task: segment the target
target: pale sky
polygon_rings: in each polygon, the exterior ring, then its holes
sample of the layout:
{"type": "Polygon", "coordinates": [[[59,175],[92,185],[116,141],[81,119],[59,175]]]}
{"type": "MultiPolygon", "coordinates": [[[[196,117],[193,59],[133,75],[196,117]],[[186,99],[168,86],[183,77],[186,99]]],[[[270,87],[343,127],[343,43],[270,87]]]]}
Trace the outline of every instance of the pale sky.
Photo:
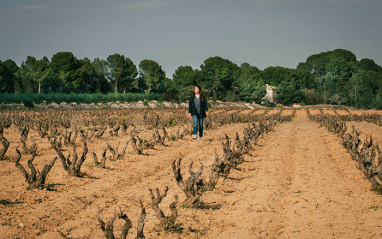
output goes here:
{"type": "Polygon", "coordinates": [[[106,0],[0,0],[0,60],[13,59],[19,66],[29,55],[39,59],[46,55],[49,59],[56,53],[62,51],[71,51],[79,60],[87,57],[91,60],[97,57],[105,60],[110,54],[119,53],[129,58],[138,66],[143,59],[155,60],[171,79],[177,67],[188,65],[196,69],[209,57],[220,56],[239,65],[246,62],[261,69],[271,66],[278,66],[296,68],[299,62],[305,62],[310,55],[337,49],[346,49],[351,51],[357,56],[357,60],[368,58],[374,60],[378,65],[382,65],[382,0],[106,0]]]}

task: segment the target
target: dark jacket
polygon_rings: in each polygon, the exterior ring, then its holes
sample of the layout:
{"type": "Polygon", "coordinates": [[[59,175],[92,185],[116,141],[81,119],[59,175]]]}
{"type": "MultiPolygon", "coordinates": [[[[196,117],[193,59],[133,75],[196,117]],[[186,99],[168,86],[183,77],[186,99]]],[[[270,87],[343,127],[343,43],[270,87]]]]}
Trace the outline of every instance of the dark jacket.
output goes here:
{"type": "MultiPolygon", "coordinates": [[[[194,103],[195,94],[190,97],[189,104],[189,113],[191,113],[191,115],[199,115],[194,103]]],[[[207,101],[201,98],[201,106],[200,104],[201,110],[200,117],[203,118],[207,117],[206,116],[206,111],[208,111],[207,101]]]]}

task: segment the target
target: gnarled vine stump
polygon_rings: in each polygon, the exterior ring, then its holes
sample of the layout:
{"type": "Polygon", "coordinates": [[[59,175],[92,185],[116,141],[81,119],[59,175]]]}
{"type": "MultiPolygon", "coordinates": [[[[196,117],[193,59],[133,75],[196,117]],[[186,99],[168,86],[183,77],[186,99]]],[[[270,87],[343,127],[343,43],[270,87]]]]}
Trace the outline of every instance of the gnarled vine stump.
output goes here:
{"type": "Polygon", "coordinates": [[[130,142],[130,140],[126,142],[124,147],[121,152],[118,152],[118,147],[115,148],[113,147],[108,143],[107,144],[107,149],[109,149],[112,155],[113,156],[109,159],[112,161],[120,160],[123,159],[124,156],[129,142],[130,142]]]}
{"type": "Polygon", "coordinates": [[[86,159],[86,156],[88,152],[87,142],[83,142],[83,152],[80,159],[79,159],[76,151],[77,147],[77,145],[73,145],[72,147],[73,147],[72,151],[73,157],[69,151],[69,153],[67,157],[66,158],[62,152],[61,145],[60,141],[55,138],[50,138],[50,143],[57,153],[62,163],[63,167],[67,172],[70,176],[81,177],[83,176],[83,174],[80,170],[82,165],[86,159]]]}
{"type": "Polygon", "coordinates": [[[95,152],[93,151],[92,150],[91,154],[93,158],[93,161],[95,166],[105,168],[106,166],[106,162],[107,158],[106,157],[106,153],[108,149],[108,148],[109,147],[105,148],[101,155],[101,159],[99,161],[98,158],[95,152]]]}
{"type": "Polygon", "coordinates": [[[189,167],[189,171],[190,175],[186,182],[184,182],[180,167],[182,159],[181,155],[176,163],[176,159],[172,162],[172,166],[175,178],[178,185],[186,195],[186,200],[182,203],[186,206],[189,206],[194,207],[199,200],[203,193],[203,179],[202,181],[201,176],[203,169],[203,165],[202,163],[200,168],[197,172],[193,172],[192,169],[193,163],[191,163],[189,167]]]}
{"type": "Polygon", "coordinates": [[[167,185],[162,195],[161,193],[160,193],[158,188],[156,188],[156,198],[152,191],[152,189],[149,189],[152,201],[152,207],[158,220],[159,220],[159,226],[165,230],[166,231],[174,227],[178,214],[176,207],[176,206],[178,202],[178,198],[176,194],[175,196],[175,200],[171,203],[169,207],[171,211],[171,215],[167,217],[164,215],[163,211],[159,208],[159,204],[161,203],[163,198],[167,196],[168,189],[167,185]]]}
{"type": "Polygon", "coordinates": [[[37,171],[33,165],[33,161],[36,156],[37,147],[35,143],[34,143],[29,150],[32,155],[32,156],[28,161],[28,166],[30,169],[31,173],[28,173],[20,163],[19,163],[21,158],[21,154],[17,146],[16,150],[18,155],[15,162],[15,165],[23,175],[25,177],[26,181],[28,184],[28,190],[31,189],[36,188],[41,189],[45,188],[45,182],[48,174],[50,170],[53,166],[57,158],[58,157],[54,157],[54,159],[48,164],[44,166],[41,172],[37,171]]]}
{"type": "MultiPolygon", "coordinates": [[[[107,239],[115,239],[115,236],[113,231],[114,229],[114,222],[117,217],[125,221],[125,223],[122,228],[122,232],[119,238],[121,239],[125,239],[126,238],[128,233],[132,226],[132,222],[131,221],[125,213],[120,209],[120,211],[118,214],[114,214],[114,217],[110,219],[111,220],[107,223],[106,223],[102,220],[100,216],[100,212],[98,210],[97,217],[97,218],[100,223],[100,227],[104,234],[107,239]]],[[[141,214],[138,220],[137,225],[137,234],[136,239],[145,239],[145,237],[143,233],[144,226],[144,222],[146,215],[145,207],[144,206],[142,202],[140,200],[141,210],[141,214]]]]}
{"type": "Polygon", "coordinates": [[[5,153],[6,153],[8,149],[10,144],[8,140],[3,136],[3,127],[0,127],[0,139],[1,143],[3,146],[3,147],[0,151],[0,160],[4,160],[5,158],[5,153]]]}

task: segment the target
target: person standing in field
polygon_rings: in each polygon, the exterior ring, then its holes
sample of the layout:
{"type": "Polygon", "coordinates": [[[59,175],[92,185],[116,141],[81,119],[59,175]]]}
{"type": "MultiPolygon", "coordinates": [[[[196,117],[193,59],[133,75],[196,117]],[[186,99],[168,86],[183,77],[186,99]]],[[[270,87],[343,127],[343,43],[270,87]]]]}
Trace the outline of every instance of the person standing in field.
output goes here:
{"type": "Polygon", "coordinates": [[[189,109],[188,118],[192,117],[193,123],[193,134],[192,138],[197,140],[197,136],[198,128],[199,126],[199,139],[202,140],[203,138],[203,122],[204,118],[208,116],[208,110],[207,101],[204,93],[201,87],[197,85],[196,85],[193,90],[190,97],[189,104],[189,109]]]}

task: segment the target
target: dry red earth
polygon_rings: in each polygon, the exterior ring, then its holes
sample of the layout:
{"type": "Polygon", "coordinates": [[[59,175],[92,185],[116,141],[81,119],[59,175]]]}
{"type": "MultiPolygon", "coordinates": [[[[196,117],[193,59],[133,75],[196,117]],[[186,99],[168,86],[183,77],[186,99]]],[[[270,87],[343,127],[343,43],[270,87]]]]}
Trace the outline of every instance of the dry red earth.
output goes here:
{"type": "MultiPolygon", "coordinates": [[[[130,147],[123,160],[106,162],[107,169],[94,167],[89,154],[82,168],[83,178],[69,177],[58,160],[46,178],[51,190],[26,190],[27,184],[12,160],[16,155],[15,148],[20,142],[18,131],[14,126],[4,130],[4,135],[11,143],[7,156],[11,159],[0,161],[0,238],[64,238],[60,233],[69,238],[105,238],[97,220],[97,211],[106,222],[122,207],[134,225],[126,238],[135,238],[137,221],[140,214],[139,199],[143,201],[147,213],[144,230],[145,238],[305,238],[382,238],[382,196],[371,189],[371,185],[341,143],[340,138],[309,119],[305,110],[298,110],[293,121],[278,124],[273,131],[263,136],[249,154],[244,155],[245,161],[224,180],[220,179],[214,191],[205,193],[200,199],[207,205],[204,209],[187,208],[180,205],[185,196],[176,183],[171,166],[172,161],[183,154],[182,172],[186,179],[189,175],[187,167],[193,161],[195,170],[203,163],[205,168],[203,175],[208,178],[209,168],[215,159],[215,151],[222,153],[221,140],[225,134],[233,138],[237,131],[241,137],[246,123],[231,124],[205,131],[204,141],[192,140],[190,135],[178,141],[166,141],[165,145],[144,151],[144,155],[135,155],[130,147]],[[174,194],[179,196],[177,227],[169,233],[161,230],[156,226],[158,222],[151,207],[150,188],[163,190],[167,185],[169,189],[168,194],[160,205],[166,215],[170,214],[168,206],[174,199],[174,194]]],[[[46,138],[40,138],[36,132],[30,131],[38,144],[38,156],[33,162],[39,170],[56,155],[46,138]]],[[[99,155],[108,142],[121,149],[130,136],[123,134],[117,137],[105,136],[100,139],[92,139],[88,146],[99,155]]],[[[382,128],[372,123],[346,122],[349,129],[353,124],[364,135],[372,134],[376,142],[382,145],[382,128]]],[[[119,237],[123,221],[115,220],[114,232],[119,237]]],[[[138,127],[141,136],[149,138],[153,131],[138,127]]],[[[21,162],[24,166],[31,155],[24,155],[21,162]]],[[[293,110],[284,110],[283,114],[291,114],[293,110]]],[[[264,109],[253,112],[259,114],[264,109]]],[[[317,109],[312,114],[320,114],[317,109]]],[[[83,153],[80,146],[78,152],[83,153]]]]}

